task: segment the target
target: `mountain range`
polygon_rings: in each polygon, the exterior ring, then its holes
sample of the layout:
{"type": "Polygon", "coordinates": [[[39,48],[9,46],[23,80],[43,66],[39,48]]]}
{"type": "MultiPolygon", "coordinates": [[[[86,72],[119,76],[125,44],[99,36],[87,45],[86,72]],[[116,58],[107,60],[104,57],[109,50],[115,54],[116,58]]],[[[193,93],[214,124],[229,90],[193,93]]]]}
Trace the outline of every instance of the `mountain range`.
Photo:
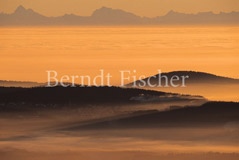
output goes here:
{"type": "Polygon", "coordinates": [[[213,12],[202,12],[195,14],[191,14],[179,13],[174,11],[170,11],[165,15],[152,18],[145,17],[141,17],[129,12],[123,10],[104,7],[100,8],[96,10],[89,16],[80,16],[72,14],[66,14],[62,16],[56,17],[47,17],[40,14],[31,9],[27,9],[22,6],[18,6],[14,13],[8,14],[4,13],[0,13],[0,26],[9,26],[14,25],[18,26],[18,25],[22,26],[43,25],[185,25],[189,24],[190,25],[199,24],[206,25],[204,24],[213,25],[235,25],[239,24],[239,12],[234,12],[226,13],[222,12],[218,14],[214,14],[213,12]]]}

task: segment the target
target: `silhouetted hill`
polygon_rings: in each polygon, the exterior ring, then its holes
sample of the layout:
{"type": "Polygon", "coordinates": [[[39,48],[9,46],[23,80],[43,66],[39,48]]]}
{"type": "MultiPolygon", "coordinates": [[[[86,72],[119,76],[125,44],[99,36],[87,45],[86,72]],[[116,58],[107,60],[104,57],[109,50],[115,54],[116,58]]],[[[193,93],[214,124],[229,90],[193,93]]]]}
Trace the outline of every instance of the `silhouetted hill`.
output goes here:
{"type": "Polygon", "coordinates": [[[204,12],[196,14],[188,14],[180,13],[172,11],[168,12],[165,16],[161,16],[153,18],[141,17],[134,14],[117,9],[113,9],[105,7],[95,10],[91,16],[79,16],[72,14],[67,14],[62,16],[56,17],[47,17],[35,12],[31,9],[26,9],[22,6],[19,6],[14,13],[10,14],[0,13],[0,25],[141,25],[147,25],[180,24],[184,25],[187,24],[224,24],[222,25],[229,24],[227,25],[239,24],[239,12],[223,13],[215,14],[211,12],[204,12]]]}
{"type": "MultiPolygon", "coordinates": [[[[219,76],[212,74],[203,72],[187,71],[172,71],[174,72],[161,73],[161,77],[163,78],[160,78],[159,74],[153,75],[155,76],[148,77],[142,80],[145,81],[148,85],[148,81],[152,84],[159,84],[158,80],[161,79],[162,86],[165,85],[165,78],[162,77],[166,76],[168,79],[168,83],[173,76],[177,76],[179,77],[183,76],[187,76],[189,77],[185,80],[185,84],[187,85],[192,84],[239,84],[239,79],[235,79],[226,77],[219,76]]],[[[138,85],[140,83],[139,79],[138,81],[128,84],[127,86],[132,86],[134,83],[138,85]]],[[[178,84],[182,82],[180,81],[179,81],[178,84]]]]}
{"type": "Polygon", "coordinates": [[[202,97],[198,97],[188,96],[181,95],[148,90],[113,87],[80,87],[82,86],[74,87],[62,87],[60,86],[56,87],[46,87],[26,88],[0,87],[0,108],[10,109],[8,108],[15,109],[30,107],[30,109],[38,106],[43,107],[43,106],[51,108],[52,107],[63,107],[67,106],[71,107],[78,106],[92,105],[118,104],[125,104],[158,103],[167,101],[168,102],[175,102],[188,101],[190,102],[194,100],[206,100],[202,97]]]}
{"type": "Polygon", "coordinates": [[[140,128],[169,127],[171,126],[176,127],[187,126],[206,125],[210,126],[211,125],[219,125],[239,121],[239,103],[227,102],[210,102],[198,107],[186,107],[173,110],[153,112],[154,113],[148,113],[144,115],[138,115],[120,119],[108,121],[98,122],[93,124],[89,124],[72,128],[70,129],[95,129],[99,128],[103,129],[122,128],[140,128]]]}
{"type": "Polygon", "coordinates": [[[66,105],[73,104],[81,104],[114,103],[124,103],[133,102],[132,97],[138,96],[143,94],[148,95],[157,96],[166,95],[162,92],[144,90],[138,89],[126,89],[115,87],[67,87],[67,88],[58,86],[60,87],[53,87],[49,88],[47,87],[25,88],[16,88],[0,87],[0,103],[5,104],[12,103],[19,104],[17,103],[32,104],[62,104],[66,105]]]}
{"type": "Polygon", "coordinates": [[[46,84],[42,83],[35,82],[19,81],[12,81],[0,80],[0,87],[28,87],[26,88],[31,87],[43,86],[46,84]]]}

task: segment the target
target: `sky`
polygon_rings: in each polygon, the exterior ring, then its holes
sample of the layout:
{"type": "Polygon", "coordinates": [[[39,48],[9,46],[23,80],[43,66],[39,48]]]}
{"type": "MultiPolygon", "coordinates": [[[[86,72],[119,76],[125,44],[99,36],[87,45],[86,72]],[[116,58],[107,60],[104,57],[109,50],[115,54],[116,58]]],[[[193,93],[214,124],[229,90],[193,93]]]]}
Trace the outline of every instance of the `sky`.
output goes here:
{"type": "Polygon", "coordinates": [[[178,12],[189,13],[194,13],[212,11],[215,13],[224,12],[239,11],[239,0],[0,0],[0,12],[8,13],[12,13],[20,4],[27,8],[31,8],[36,11],[44,15],[49,16],[58,16],[66,14],[71,14],[71,13],[79,15],[86,16],[91,15],[94,10],[99,8],[103,6],[112,8],[117,9],[122,9],[126,11],[132,12],[140,16],[152,17],[159,16],[166,14],[168,11],[173,10],[178,12]]]}

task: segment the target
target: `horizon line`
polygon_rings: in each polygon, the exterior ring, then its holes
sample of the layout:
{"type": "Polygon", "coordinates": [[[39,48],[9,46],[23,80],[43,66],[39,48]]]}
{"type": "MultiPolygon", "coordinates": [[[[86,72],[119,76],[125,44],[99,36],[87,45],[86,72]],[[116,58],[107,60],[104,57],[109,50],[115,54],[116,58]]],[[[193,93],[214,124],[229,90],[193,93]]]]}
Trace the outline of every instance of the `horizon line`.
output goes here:
{"type": "MultiPolygon", "coordinates": [[[[209,74],[214,76],[223,78],[227,78],[235,80],[239,80],[239,77],[231,77],[224,75],[219,75],[215,73],[206,72],[206,71],[190,70],[171,70],[173,71],[169,71],[161,72],[161,74],[167,74],[173,72],[194,72],[204,74],[209,74]]],[[[47,81],[42,81],[26,80],[13,80],[7,79],[9,80],[4,79],[0,79],[0,83],[1,81],[4,82],[12,82],[27,83],[47,83],[47,81]]],[[[156,75],[154,74],[152,75],[151,75],[147,77],[146,78],[156,75]]]]}
{"type": "Polygon", "coordinates": [[[225,14],[235,13],[239,13],[239,11],[235,11],[225,12],[221,11],[217,13],[216,13],[212,11],[208,11],[192,13],[179,12],[174,10],[170,10],[163,15],[159,16],[160,15],[151,17],[147,16],[143,16],[137,15],[137,14],[123,9],[117,8],[113,8],[105,6],[102,6],[93,10],[93,11],[90,15],[86,16],[84,16],[72,13],[66,13],[62,15],[54,16],[48,16],[43,14],[39,12],[37,12],[32,8],[27,8],[23,5],[18,5],[20,6],[16,7],[14,11],[10,13],[0,12],[0,14],[5,14],[10,15],[15,13],[18,8],[22,8],[26,10],[31,10],[36,13],[48,18],[62,17],[66,15],[72,15],[82,17],[91,17],[95,11],[99,10],[104,8],[109,9],[116,11],[121,11],[132,14],[139,17],[144,18],[154,18],[163,17],[169,14],[169,13],[173,13],[189,15],[196,15],[206,13],[211,13],[215,15],[219,15],[224,13],[225,14]]]}

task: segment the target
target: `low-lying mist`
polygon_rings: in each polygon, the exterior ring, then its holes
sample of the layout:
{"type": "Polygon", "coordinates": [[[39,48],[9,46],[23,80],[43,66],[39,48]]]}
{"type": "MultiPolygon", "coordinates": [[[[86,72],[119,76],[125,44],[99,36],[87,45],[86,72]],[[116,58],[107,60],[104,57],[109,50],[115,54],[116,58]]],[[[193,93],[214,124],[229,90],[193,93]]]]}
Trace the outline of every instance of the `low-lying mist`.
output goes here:
{"type": "MultiPolygon", "coordinates": [[[[125,159],[140,160],[149,159],[156,160],[160,159],[171,160],[199,159],[206,158],[210,160],[222,160],[227,159],[236,160],[239,154],[238,152],[239,148],[238,143],[239,127],[238,122],[231,122],[224,125],[206,125],[208,124],[181,126],[152,128],[148,127],[144,128],[113,128],[81,129],[72,129],[76,126],[108,120],[109,121],[114,119],[153,113],[156,110],[168,110],[168,107],[176,104],[169,102],[160,104],[147,104],[115,106],[89,106],[72,109],[66,108],[62,108],[59,110],[41,110],[37,112],[29,112],[1,113],[0,124],[1,129],[0,140],[0,150],[1,160],[33,160],[43,159],[50,160],[57,159],[61,160],[68,159],[86,160],[101,159],[111,160],[112,159],[125,159]]],[[[177,102],[178,106],[184,106],[187,102],[177,102]]]]}
{"type": "Polygon", "coordinates": [[[185,87],[179,87],[175,88],[171,87],[165,88],[167,87],[153,88],[148,88],[148,89],[160,91],[178,93],[183,94],[198,95],[202,96],[208,99],[208,100],[221,101],[233,101],[238,102],[239,100],[239,93],[238,95],[239,85],[237,84],[209,84],[211,85],[203,84],[190,84],[185,87]]]}

